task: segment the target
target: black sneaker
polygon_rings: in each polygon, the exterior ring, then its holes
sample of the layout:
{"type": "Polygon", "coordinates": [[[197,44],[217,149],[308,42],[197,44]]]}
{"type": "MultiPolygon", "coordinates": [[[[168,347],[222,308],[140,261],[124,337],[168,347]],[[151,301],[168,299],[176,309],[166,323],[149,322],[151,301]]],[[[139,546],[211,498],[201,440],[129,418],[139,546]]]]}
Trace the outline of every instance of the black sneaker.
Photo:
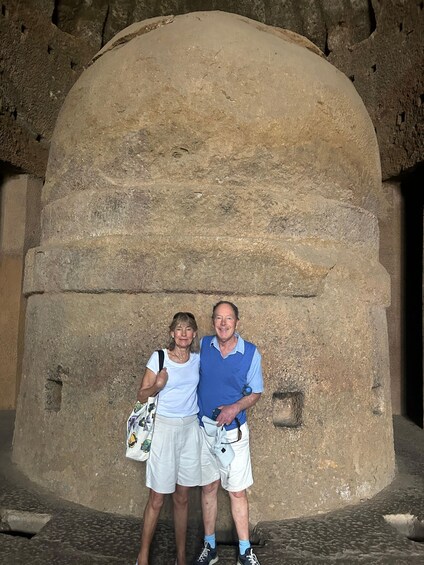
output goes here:
{"type": "Polygon", "coordinates": [[[217,553],[217,549],[212,549],[209,543],[205,541],[204,547],[197,559],[194,561],[194,565],[212,565],[218,562],[219,559],[217,553]]]}
{"type": "Polygon", "coordinates": [[[254,553],[252,548],[251,547],[246,550],[246,551],[244,555],[239,555],[237,563],[237,565],[260,565],[259,561],[257,557],[254,553]]]}

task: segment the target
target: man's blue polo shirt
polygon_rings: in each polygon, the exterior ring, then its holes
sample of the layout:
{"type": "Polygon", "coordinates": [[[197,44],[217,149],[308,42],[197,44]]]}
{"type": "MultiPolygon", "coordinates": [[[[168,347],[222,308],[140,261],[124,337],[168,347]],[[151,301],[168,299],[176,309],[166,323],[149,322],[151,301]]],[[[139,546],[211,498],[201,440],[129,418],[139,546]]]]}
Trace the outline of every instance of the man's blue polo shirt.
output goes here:
{"type": "MultiPolygon", "coordinates": [[[[261,356],[255,345],[243,339],[236,333],[237,341],[236,346],[227,356],[222,356],[216,336],[205,336],[201,341],[200,366],[200,378],[198,390],[199,420],[205,415],[211,418],[213,410],[219,406],[233,404],[243,396],[243,389],[246,384],[251,387],[253,393],[261,393],[263,389],[263,381],[261,365],[261,356]]],[[[241,425],[246,421],[246,413],[243,409],[237,416],[241,425]]],[[[227,430],[234,429],[237,425],[235,421],[226,427],[227,430]]]]}

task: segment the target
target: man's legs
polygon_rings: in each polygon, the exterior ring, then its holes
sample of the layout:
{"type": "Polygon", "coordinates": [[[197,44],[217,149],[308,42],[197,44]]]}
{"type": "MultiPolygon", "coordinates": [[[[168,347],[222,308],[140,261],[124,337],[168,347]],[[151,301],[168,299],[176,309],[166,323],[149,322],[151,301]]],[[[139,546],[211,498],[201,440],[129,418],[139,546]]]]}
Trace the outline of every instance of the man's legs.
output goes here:
{"type": "Polygon", "coordinates": [[[218,557],[216,549],[215,530],[217,515],[217,495],[220,481],[219,479],[202,487],[201,503],[202,509],[202,515],[204,527],[204,534],[205,536],[204,547],[195,561],[195,565],[212,565],[218,561],[218,557]]]}
{"type": "Polygon", "coordinates": [[[164,501],[164,494],[158,493],[151,489],[150,490],[149,498],[144,513],[142,533],[141,546],[138,556],[138,565],[148,565],[150,547],[164,501]]]}
{"type": "MultiPolygon", "coordinates": [[[[230,499],[232,517],[237,531],[239,542],[239,550],[238,565],[259,565],[259,561],[254,553],[250,543],[249,534],[249,510],[247,493],[247,489],[253,482],[251,467],[249,440],[249,432],[246,423],[242,428],[243,431],[241,440],[233,444],[233,448],[235,452],[235,456],[230,468],[230,472],[227,478],[223,483],[224,488],[228,491],[230,499]]],[[[234,440],[231,436],[230,440],[234,440]]]]}
{"type": "Polygon", "coordinates": [[[172,494],[175,537],[176,541],[177,557],[177,561],[178,565],[186,565],[186,540],[188,516],[188,497],[189,487],[182,486],[177,484],[175,492],[172,494]]]}
{"type": "Polygon", "coordinates": [[[238,492],[229,492],[232,516],[235,524],[239,540],[249,540],[249,513],[247,493],[245,489],[238,492]]]}
{"type": "Polygon", "coordinates": [[[201,503],[202,505],[202,513],[204,528],[204,535],[211,535],[215,533],[215,529],[217,517],[217,495],[220,481],[218,480],[210,484],[203,486],[202,489],[201,503]]]}

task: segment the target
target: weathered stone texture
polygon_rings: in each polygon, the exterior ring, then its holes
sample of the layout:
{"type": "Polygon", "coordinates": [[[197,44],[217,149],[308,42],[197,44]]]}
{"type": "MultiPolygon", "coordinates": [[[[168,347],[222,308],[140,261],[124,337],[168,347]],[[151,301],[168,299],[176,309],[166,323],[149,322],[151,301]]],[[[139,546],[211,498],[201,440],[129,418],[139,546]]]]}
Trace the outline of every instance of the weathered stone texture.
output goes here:
{"type": "Polygon", "coordinates": [[[387,196],[388,207],[380,219],[380,260],[391,276],[391,295],[390,306],[387,311],[391,375],[392,409],[395,415],[402,413],[404,401],[404,393],[402,381],[399,377],[402,373],[403,362],[402,339],[402,290],[405,283],[402,271],[405,259],[404,254],[405,241],[402,232],[402,227],[404,212],[400,183],[384,182],[383,189],[387,196]]]}
{"type": "Polygon", "coordinates": [[[289,0],[285,2],[271,0],[245,1],[146,2],[142,0],[100,0],[90,3],[61,0],[40,0],[28,3],[10,0],[4,2],[0,18],[0,46],[2,54],[1,66],[0,159],[13,164],[30,173],[44,176],[50,139],[59,110],[70,88],[94,53],[129,24],[156,16],[176,14],[198,10],[223,10],[240,14],[264,23],[293,31],[305,36],[319,47],[333,64],[352,79],[367,108],[375,125],[382,158],[383,178],[393,177],[423,160],[422,130],[424,101],[423,68],[423,29],[424,13],[422,2],[392,0],[381,2],[367,0],[338,2],[289,0]]]}
{"type": "Polygon", "coordinates": [[[0,17],[0,148],[0,159],[31,174],[44,178],[51,136],[57,115],[67,93],[94,52],[93,46],[86,45],[82,40],[60,31],[51,21],[54,2],[40,0],[36,2],[2,2],[0,17]]]}
{"type": "MultiPolygon", "coordinates": [[[[104,510],[141,514],[147,491],[130,486],[140,482],[140,466],[124,459],[123,424],[148,355],[166,340],[166,324],[176,310],[191,310],[198,316],[202,333],[210,331],[210,308],[223,295],[236,301],[242,312],[242,333],[259,345],[264,357],[266,392],[252,414],[254,468],[257,481],[251,492],[253,522],[327,511],[371,496],[391,481],[394,467],[385,309],[389,303],[389,277],[379,262],[376,206],[384,206],[377,142],[371,121],[360,98],[348,78],[299,41],[246,18],[215,12],[200,12],[183,16],[155,19],[131,27],[109,43],[72,88],[60,113],[53,139],[43,197],[43,232],[40,246],[30,252],[26,267],[25,293],[29,296],[25,358],[14,445],[14,460],[34,479],[70,499],[104,510]],[[35,457],[30,461],[25,457],[27,445],[38,445],[35,457]]],[[[228,507],[220,516],[219,529],[230,531],[228,507]]]]}
{"type": "Polygon", "coordinates": [[[368,110],[375,126],[381,154],[383,175],[385,179],[392,177],[424,160],[424,56],[424,6],[422,2],[382,2],[376,12],[377,20],[377,29],[369,38],[355,45],[349,44],[338,45],[329,55],[328,60],[352,79],[368,110]]]}
{"type": "Polygon", "coordinates": [[[19,388],[23,350],[23,330],[26,301],[22,294],[22,287],[25,255],[29,247],[34,247],[40,243],[40,226],[39,228],[41,184],[38,179],[31,178],[26,175],[15,175],[4,178],[0,194],[0,305],[0,409],[6,410],[15,409],[19,388]]]}

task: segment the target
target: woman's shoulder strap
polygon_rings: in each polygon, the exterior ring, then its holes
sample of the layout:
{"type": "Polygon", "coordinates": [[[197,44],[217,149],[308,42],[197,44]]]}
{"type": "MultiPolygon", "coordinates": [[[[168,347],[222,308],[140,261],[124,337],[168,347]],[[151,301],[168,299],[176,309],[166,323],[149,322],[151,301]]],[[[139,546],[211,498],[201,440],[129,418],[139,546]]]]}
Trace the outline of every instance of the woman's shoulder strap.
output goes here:
{"type": "Polygon", "coordinates": [[[164,353],[163,349],[159,349],[161,350],[157,350],[157,351],[159,358],[159,372],[163,369],[164,363],[164,353]]]}

